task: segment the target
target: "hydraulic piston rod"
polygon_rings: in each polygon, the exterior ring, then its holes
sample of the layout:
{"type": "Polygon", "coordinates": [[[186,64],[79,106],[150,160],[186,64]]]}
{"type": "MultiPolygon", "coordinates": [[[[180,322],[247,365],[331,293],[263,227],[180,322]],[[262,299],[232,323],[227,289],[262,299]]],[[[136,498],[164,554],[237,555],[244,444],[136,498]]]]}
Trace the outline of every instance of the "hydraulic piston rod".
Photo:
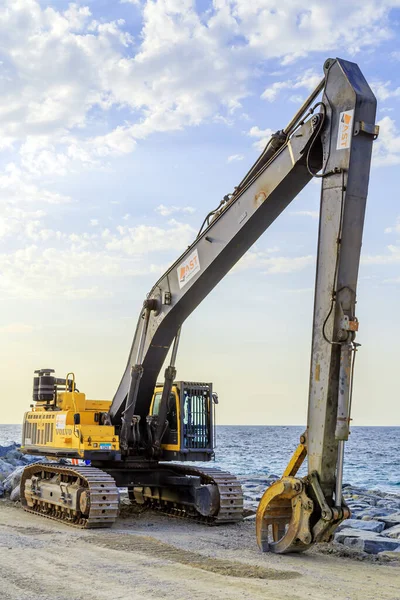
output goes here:
{"type": "Polygon", "coordinates": [[[341,346],[340,359],[338,402],[338,408],[335,435],[335,439],[338,440],[338,454],[336,474],[335,493],[335,506],[341,507],[342,503],[342,490],[343,474],[344,452],[344,445],[349,436],[350,410],[351,367],[352,347],[351,343],[346,343],[341,346]]]}

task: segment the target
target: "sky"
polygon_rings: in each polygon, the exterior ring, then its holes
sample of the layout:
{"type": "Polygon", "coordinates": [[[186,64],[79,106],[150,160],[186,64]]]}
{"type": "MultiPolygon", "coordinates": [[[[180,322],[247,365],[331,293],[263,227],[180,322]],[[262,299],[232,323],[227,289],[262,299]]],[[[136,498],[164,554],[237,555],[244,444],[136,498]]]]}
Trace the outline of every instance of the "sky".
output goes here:
{"type": "MultiPolygon", "coordinates": [[[[321,78],[325,58],[338,56],[358,63],[378,99],[379,139],[375,141],[359,279],[357,313],[360,322],[352,417],[354,425],[400,425],[400,385],[398,375],[400,332],[400,43],[400,0],[305,1],[293,0],[88,0],[70,3],[59,0],[0,0],[0,380],[2,388],[0,423],[19,423],[30,405],[33,369],[54,367],[60,377],[74,370],[79,387],[90,398],[111,399],[122,375],[142,302],[156,280],[193,240],[205,216],[241,180],[273,132],[284,127],[321,78]]],[[[218,422],[226,424],[304,424],[306,420],[320,186],[313,180],[184,324],[177,363],[178,379],[212,381],[219,395],[218,422]]]]}

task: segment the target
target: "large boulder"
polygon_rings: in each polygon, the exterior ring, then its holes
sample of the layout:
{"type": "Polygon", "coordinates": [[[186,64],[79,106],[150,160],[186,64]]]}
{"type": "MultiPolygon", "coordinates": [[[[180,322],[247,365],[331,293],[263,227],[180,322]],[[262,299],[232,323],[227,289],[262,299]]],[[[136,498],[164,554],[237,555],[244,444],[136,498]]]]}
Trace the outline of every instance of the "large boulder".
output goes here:
{"type": "Polygon", "coordinates": [[[383,535],[391,538],[398,539],[400,544],[400,524],[398,525],[396,525],[387,529],[383,532],[383,535]]]}
{"type": "Polygon", "coordinates": [[[383,516],[376,516],[376,520],[382,521],[387,529],[396,525],[400,525],[400,512],[395,513],[383,516]]]}
{"type": "Polygon", "coordinates": [[[380,521],[374,520],[364,520],[352,519],[348,519],[343,521],[337,529],[338,532],[344,529],[349,528],[380,533],[384,528],[384,523],[380,521]]]}
{"type": "Polygon", "coordinates": [[[6,456],[9,452],[18,451],[20,447],[19,444],[13,443],[13,444],[6,446],[0,446],[0,458],[2,458],[6,456]]]}
{"type": "Polygon", "coordinates": [[[18,486],[19,486],[22,475],[22,473],[25,467],[21,466],[11,472],[7,478],[3,481],[4,488],[6,492],[11,493],[14,488],[18,486]]]}
{"type": "Polygon", "coordinates": [[[19,501],[20,499],[20,484],[18,484],[12,491],[10,495],[10,500],[14,502],[19,501]]]}
{"type": "Polygon", "coordinates": [[[0,459],[0,481],[3,481],[14,471],[15,467],[1,458],[0,459]]]}
{"type": "Polygon", "coordinates": [[[346,528],[335,534],[334,538],[336,542],[340,543],[346,546],[355,548],[370,554],[377,554],[386,551],[395,551],[400,545],[398,540],[391,539],[370,531],[365,531],[358,529],[346,528]]]}

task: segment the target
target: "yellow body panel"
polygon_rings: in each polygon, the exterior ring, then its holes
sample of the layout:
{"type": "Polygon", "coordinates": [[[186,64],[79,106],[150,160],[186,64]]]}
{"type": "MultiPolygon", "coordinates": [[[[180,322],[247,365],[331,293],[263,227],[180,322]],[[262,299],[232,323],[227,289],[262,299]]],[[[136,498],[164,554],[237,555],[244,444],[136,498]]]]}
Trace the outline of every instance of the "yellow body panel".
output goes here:
{"type": "Polygon", "coordinates": [[[78,457],[83,458],[85,451],[119,451],[119,440],[115,432],[114,426],[98,424],[99,413],[108,411],[111,401],[86,400],[85,394],[76,391],[72,392],[67,391],[58,394],[56,404],[58,410],[47,410],[45,403],[37,402],[32,411],[24,414],[22,449],[27,451],[34,449],[43,453],[48,450],[50,454],[58,450],[78,457]],[[74,424],[74,415],[79,415],[80,424],[74,424]]]}
{"type": "MultiPolygon", "coordinates": [[[[166,450],[175,451],[180,451],[181,435],[181,429],[180,425],[181,421],[180,406],[179,392],[177,386],[173,384],[171,391],[171,395],[173,394],[175,397],[176,406],[177,410],[177,422],[178,426],[177,431],[177,444],[162,444],[161,447],[166,450]]],[[[161,386],[156,386],[150,407],[150,415],[152,415],[155,401],[156,395],[162,393],[163,387],[161,386]]]]}

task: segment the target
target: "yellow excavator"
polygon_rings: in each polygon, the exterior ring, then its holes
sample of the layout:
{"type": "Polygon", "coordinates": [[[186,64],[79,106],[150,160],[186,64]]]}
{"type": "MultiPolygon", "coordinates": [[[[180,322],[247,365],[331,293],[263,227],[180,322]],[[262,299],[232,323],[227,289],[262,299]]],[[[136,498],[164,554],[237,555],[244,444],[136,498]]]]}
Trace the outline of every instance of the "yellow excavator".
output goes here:
{"type": "Polygon", "coordinates": [[[50,368],[35,371],[31,411],[25,413],[22,438],[23,452],[59,460],[32,464],[24,469],[21,485],[22,504],[27,511],[81,527],[110,527],[117,517],[119,501],[118,487],[127,487],[131,500],[169,513],[211,523],[235,522],[242,518],[243,502],[241,487],[234,476],[214,468],[196,466],[197,462],[212,461],[214,454],[216,396],[211,383],[176,381],[176,356],[183,322],[297,195],[314,177],[322,180],[307,428],[282,478],[267,489],[259,505],[256,520],[257,540],[261,550],[282,553],[305,550],[316,542],[329,540],[338,524],[350,514],[342,495],[344,443],[348,439],[358,321],[355,315],[356,290],[373,140],[377,137],[376,99],[357,65],[341,59],[328,59],[324,65],[324,78],[285,128],[274,134],[244,180],[207,215],[195,240],[149,291],[141,309],[125,372],[112,401],[88,400],[78,388],[73,372],[59,379],[50,368]],[[308,455],[308,475],[300,479],[295,475],[308,455]],[[161,383],[156,380],[170,349],[171,355],[161,383]],[[88,464],[67,464],[61,459],[72,459],[72,463],[86,460],[88,464]]]}

